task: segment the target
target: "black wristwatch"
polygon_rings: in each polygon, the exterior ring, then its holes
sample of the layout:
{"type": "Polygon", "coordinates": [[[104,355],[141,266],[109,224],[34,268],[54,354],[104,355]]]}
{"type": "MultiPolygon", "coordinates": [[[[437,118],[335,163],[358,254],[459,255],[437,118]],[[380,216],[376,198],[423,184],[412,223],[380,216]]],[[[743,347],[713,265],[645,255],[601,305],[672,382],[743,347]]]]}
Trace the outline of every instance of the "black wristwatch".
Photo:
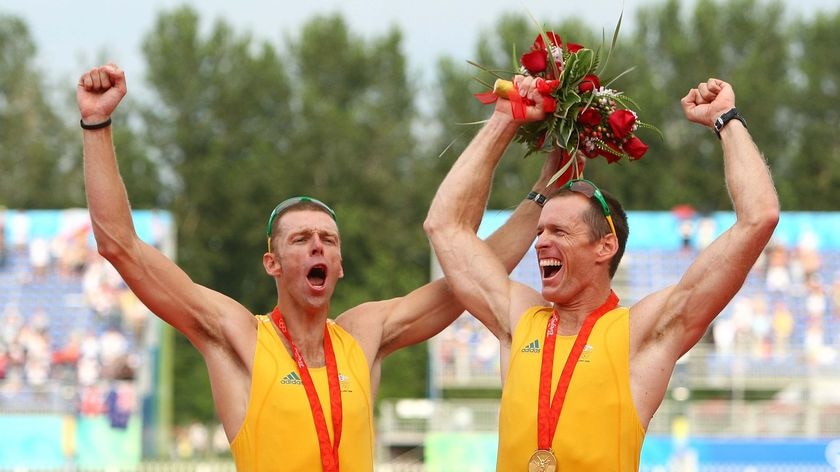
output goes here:
{"type": "Polygon", "coordinates": [[[547,197],[535,191],[532,191],[527,194],[526,199],[534,201],[535,203],[541,207],[544,205],[547,200],[547,197]]]}
{"type": "Polygon", "coordinates": [[[738,112],[737,108],[733,107],[732,109],[726,112],[716,119],[714,123],[714,128],[715,132],[720,140],[720,131],[727,123],[733,119],[735,119],[739,121],[743,124],[744,128],[747,128],[747,124],[745,118],[738,112]]]}

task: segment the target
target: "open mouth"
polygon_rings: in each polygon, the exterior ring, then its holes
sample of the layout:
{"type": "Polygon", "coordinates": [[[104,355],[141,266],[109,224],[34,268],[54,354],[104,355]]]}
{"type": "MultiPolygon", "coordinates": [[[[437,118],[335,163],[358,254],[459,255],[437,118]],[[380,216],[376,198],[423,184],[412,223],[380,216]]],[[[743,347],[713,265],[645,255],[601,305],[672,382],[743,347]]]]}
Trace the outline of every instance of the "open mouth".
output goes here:
{"type": "Polygon", "coordinates": [[[325,284],[327,272],[326,269],[326,265],[320,264],[311,268],[307,274],[307,279],[312,286],[319,287],[323,287],[325,284]]]}
{"type": "Polygon", "coordinates": [[[539,261],[543,279],[547,279],[552,277],[558,273],[562,269],[563,265],[562,262],[556,259],[544,259],[539,261]]]}

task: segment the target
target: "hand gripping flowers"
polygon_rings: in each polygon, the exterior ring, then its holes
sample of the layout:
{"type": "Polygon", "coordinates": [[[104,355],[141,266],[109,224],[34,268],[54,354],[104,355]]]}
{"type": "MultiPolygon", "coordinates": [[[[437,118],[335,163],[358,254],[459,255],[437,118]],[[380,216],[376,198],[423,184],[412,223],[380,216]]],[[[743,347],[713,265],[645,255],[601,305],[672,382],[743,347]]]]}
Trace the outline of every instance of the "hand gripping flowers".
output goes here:
{"type": "MultiPolygon", "coordinates": [[[[621,92],[602,86],[600,77],[596,72],[599,62],[598,53],[579,44],[571,43],[564,44],[558,35],[551,31],[539,34],[529,51],[521,55],[519,74],[536,77],[538,90],[544,97],[546,117],[543,121],[527,123],[520,127],[516,139],[528,146],[528,154],[560,148],[572,155],[578,150],[591,159],[603,155],[610,164],[625,158],[638,161],[649,148],[635,133],[641,127],[658,131],[655,127],[640,121],[630,106],[636,104],[621,92]]],[[[475,95],[484,104],[494,103],[499,96],[509,98],[514,116],[523,118],[528,99],[521,97],[513,82],[499,77],[490,92],[475,95]]]]}

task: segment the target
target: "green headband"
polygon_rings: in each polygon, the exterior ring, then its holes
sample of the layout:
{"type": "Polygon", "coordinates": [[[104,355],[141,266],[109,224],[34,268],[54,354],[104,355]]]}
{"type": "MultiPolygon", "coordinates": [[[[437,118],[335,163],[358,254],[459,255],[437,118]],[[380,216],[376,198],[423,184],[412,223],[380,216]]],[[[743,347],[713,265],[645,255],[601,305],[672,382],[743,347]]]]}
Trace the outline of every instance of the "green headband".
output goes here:
{"type": "Polygon", "coordinates": [[[320,200],[306,196],[295,196],[287,199],[278,204],[274,209],[269,217],[266,229],[266,234],[269,252],[271,251],[270,243],[273,223],[277,216],[281,214],[291,207],[303,203],[311,203],[322,209],[331,216],[334,221],[337,221],[335,211],[320,200]]]}
{"type": "Polygon", "coordinates": [[[587,197],[595,200],[600,206],[604,216],[608,222],[613,235],[617,236],[610,209],[600,189],[592,182],[586,179],[572,179],[560,189],[569,189],[570,191],[582,194],[587,197]]]}

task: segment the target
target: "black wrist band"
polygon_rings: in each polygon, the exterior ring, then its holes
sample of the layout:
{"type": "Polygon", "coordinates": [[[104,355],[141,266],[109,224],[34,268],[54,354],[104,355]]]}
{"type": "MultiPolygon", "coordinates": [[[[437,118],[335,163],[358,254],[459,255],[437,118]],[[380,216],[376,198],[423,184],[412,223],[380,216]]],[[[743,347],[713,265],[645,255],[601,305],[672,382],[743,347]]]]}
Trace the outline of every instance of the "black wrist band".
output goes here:
{"type": "Polygon", "coordinates": [[[714,125],[714,131],[720,140],[720,132],[723,127],[730,121],[734,119],[739,121],[743,124],[744,128],[747,128],[747,124],[745,118],[741,116],[737,109],[733,107],[732,109],[723,114],[715,120],[714,125]]]}
{"type": "Polygon", "coordinates": [[[546,196],[534,191],[532,191],[527,194],[526,199],[534,201],[535,203],[541,207],[545,204],[547,198],[546,196]]]}
{"type": "Polygon", "coordinates": [[[86,124],[82,118],[80,121],[80,125],[82,129],[87,130],[95,130],[104,128],[109,126],[113,123],[110,117],[103,122],[91,124],[86,124]]]}

